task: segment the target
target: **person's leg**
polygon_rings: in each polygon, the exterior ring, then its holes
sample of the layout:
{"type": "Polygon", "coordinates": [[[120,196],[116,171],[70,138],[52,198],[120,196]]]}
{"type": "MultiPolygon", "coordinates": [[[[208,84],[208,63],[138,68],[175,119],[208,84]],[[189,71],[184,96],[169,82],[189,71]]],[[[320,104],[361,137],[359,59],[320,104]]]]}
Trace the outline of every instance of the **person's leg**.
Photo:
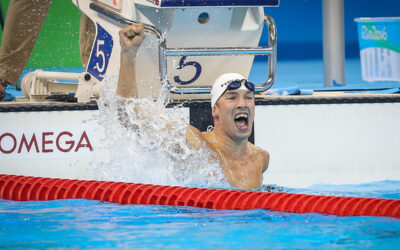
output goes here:
{"type": "Polygon", "coordinates": [[[47,15],[48,10],[51,4],[52,0],[11,0],[8,9],[6,16],[5,24],[2,37],[2,42],[0,50],[0,85],[5,86],[8,84],[16,85],[23,71],[30,56],[42,26],[47,15]]]}
{"type": "Polygon", "coordinates": [[[8,83],[0,80],[0,101],[2,100],[5,94],[5,88],[7,87],[8,83]]]}
{"type": "Polygon", "coordinates": [[[83,13],[82,14],[80,21],[80,25],[79,42],[80,48],[81,62],[84,69],[85,71],[88,64],[88,62],[92,48],[96,32],[95,25],[92,20],[83,13]]]}

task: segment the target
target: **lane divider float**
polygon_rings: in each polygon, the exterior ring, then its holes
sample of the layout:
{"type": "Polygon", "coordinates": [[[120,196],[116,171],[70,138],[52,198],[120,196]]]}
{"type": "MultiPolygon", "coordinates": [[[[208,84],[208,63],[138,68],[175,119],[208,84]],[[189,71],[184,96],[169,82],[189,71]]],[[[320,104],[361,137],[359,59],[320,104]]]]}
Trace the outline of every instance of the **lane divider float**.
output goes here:
{"type": "Polygon", "coordinates": [[[184,187],[129,183],[86,180],[76,180],[1,174],[0,179],[0,199],[19,201],[42,201],[62,199],[86,199],[123,204],[161,205],[182,206],[189,206],[213,209],[245,210],[254,209],[264,209],[274,211],[297,213],[317,213],[346,216],[384,216],[400,218],[400,200],[394,199],[385,199],[358,197],[347,197],[297,194],[278,192],[263,192],[184,187]]]}

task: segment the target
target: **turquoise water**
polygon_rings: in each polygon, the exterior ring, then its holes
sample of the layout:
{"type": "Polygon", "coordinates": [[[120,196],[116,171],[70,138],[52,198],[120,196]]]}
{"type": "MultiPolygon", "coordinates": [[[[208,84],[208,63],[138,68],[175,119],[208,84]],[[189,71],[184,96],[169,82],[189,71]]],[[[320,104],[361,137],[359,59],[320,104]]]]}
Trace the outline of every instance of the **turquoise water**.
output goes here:
{"type": "MultiPolygon", "coordinates": [[[[346,217],[316,214],[295,214],[258,210],[242,211],[202,209],[189,207],[122,205],[84,200],[63,200],[43,202],[14,202],[0,199],[0,249],[21,248],[141,248],[199,248],[300,249],[343,248],[398,249],[400,245],[400,219],[384,217],[346,217]]],[[[400,199],[400,181],[384,181],[359,185],[316,185],[306,189],[276,189],[283,192],[329,195],[370,197],[400,199]]],[[[314,89],[324,89],[322,82],[323,64],[319,59],[300,64],[290,61],[279,64],[277,81],[274,87],[280,88],[289,87],[304,87],[314,89]]],[[[399,87],[399,83],[362,83],[358,60],[351,60],[346,63],[347,70],[347,89],[384,88],[399,87]]],[[[265,76],[253,74],[251,80],[257,83],[265,81],[265,76]]],[[[264,70],[264,66],[256,64],[254,70],[264,70]]]]}
{"type": "MultiPolygon", "coordinates": [[[[0,200],[0,248],[144,248],[218,248],[277,249],[344,248],[397,249],[400,245],[400,219],[385,217],[346,217],[316,214],[294,214],[261,210],[240,211],[203,209],[188,207],[121,205],[85,200],[62,200],[42,202],[20,202],[0,200]]],[[[400,181],[385,181],[360,185],[318,185],[305,189],[284,189],[279,191],[308,193],[315,194],[356,196],[400,199],[400,181]]]]}

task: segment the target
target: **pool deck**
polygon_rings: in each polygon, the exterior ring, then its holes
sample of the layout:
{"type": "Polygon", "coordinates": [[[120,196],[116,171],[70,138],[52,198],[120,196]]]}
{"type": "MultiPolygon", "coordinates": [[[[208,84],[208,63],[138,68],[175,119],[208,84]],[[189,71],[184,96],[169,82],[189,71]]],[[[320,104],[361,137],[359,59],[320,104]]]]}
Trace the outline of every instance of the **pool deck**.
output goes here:
{"type": "MultiPolygon", "coordinates": [[[[314,91],[313,95],[256,95],[256,105],[268,105],[309,104],[327,104],[350,103],[377,103],[396,102],[400,102],[400,93],[387,94],[365,93],[349,93],[345,91],[314,91]]],[[[8,107],[14,109],[19,107],[24,108],[42,106],[59,106],[72,107],[97,106],[96,102],[84,103],[64,102],[51,100],[40,102],[30,102],[28,98],[23,96],[21,96],[12,101],[6,101],[0,102],[0,111],[7,112],[8,107]]],[[[194,103],[208,103],[209,99],[195,99],[190,102],[186,102],[185,106],[194,103]]],[[[175,102],[175,104],[182,103],[179,101],[175,102]]]]}
{"type": "MultiPolygon", "coordinates": [[[[277,73],[275,82],[271,89],[272,90],[299,89],[311,91],[313,95],[256,95],[256,105],[275,104],[318,104],[341,103],[365,103],[400,102],[400,94],[391,92],[400,92],[400,82],[366,82],[361,79],[361,70],[360,61],[357,57],[353,59],[346,59],[346,84],[327,87],[323,85],[323,64],[322,60],[286,61],[278,61],[277,73]]],[[[1,109],[5,112],[6,107],[15,106],[43,105],[47,106],[52,105],[71,107],[86,106],[97,106],[95,102],[87,104],[87,103],[56,102],[51,100],[33,104],[19,91],[14,88],[13,93],[16,97],[14,101],[0,102],[1,109]]],[[[250,73],[249,80],[257,84],[262,83],[266,78],[266,61],[255,60],[252,69],[250,73]]],[[[192,97],[189,104],[195,102],[207,103],[209,99],[208,95],[201,95],[194,98],[192,97]]],[[[68,72],[81,72],[82,68],[67,68],[58,70],[68,72]]],[[[26,69],[21,79],[27,73],[35,69],[26,69]]],[[[187,99],[181,97],[179,100],[183,100],[187,103],[187,99]]],[[[177,104],[183,101],[176,101],[177,104]]]]}

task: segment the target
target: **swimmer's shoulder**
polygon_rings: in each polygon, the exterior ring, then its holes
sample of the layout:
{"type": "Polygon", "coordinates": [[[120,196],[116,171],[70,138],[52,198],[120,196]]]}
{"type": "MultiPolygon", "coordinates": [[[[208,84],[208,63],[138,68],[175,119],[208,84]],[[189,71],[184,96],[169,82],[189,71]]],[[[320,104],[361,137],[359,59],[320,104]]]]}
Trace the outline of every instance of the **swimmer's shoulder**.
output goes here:
{"type": "Polygon", "coordinates": [[[203,136],[202,132],[195,127],[191,125],[188,125],[186,129],[186,138],[187,144],[191,147],[195,149],[200,149],[203,144],[205,140],[203,136]]]}
{"type": "Polygon", "coordinates": [[[195,127],[191,125],[188,125],[186,131],[186,138],[188,145],[192,147],[192,148],[199,149],[204,145],[212,149],[213,147],[212,142],[214,137],[213,132],[202,132],[195,127]]]}
{"type": "Polygon", "coordinates": [[[256,146],[250,142],[248,142],[249,148],[250,146],[251,152],[252,152],[256,155],[257,159],[257,161],[260,161],[262,165],[262,172],[266,171],[268,167],[270,159],[270,157],[269,153],[265,150],[256,146]]]}

